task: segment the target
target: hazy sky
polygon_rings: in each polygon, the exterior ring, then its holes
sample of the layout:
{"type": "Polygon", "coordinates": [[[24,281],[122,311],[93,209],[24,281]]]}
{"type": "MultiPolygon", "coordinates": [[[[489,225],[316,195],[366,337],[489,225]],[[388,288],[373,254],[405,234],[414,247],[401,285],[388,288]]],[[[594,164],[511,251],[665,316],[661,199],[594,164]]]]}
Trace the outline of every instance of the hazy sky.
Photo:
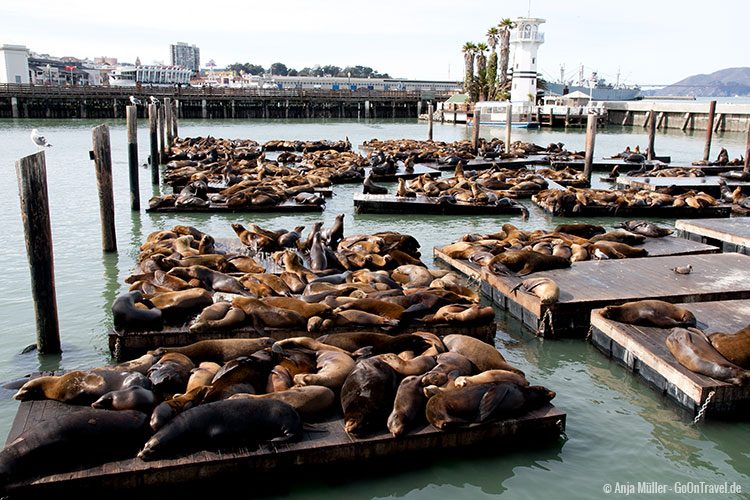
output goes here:
{"type": "MultiPolygon", "coordinates": [[[[82,57],[109,56],[132,62],[138,55],[144,64],[156,61],[169,62],[169,44],[180,40],[200,47],[202,64],[213,58],[219,67],[238,61],[268,66],[277,60],[297,69],[317,64],[352,65],[361,64],[398,77],[433,79],[461,79],[463,60],[460,49],[465,41],[483,41],[487,29],[504,17],[526,16],[529,8],[529,0],[401,0],[355,1],[326,0],[236,1],[225,0],[165,2],[138,0],[104,0],[96,2],[77,0],[0,0],[0,43],[24,44],[35,52],[82,57]]],[[[616,2],[597,0],[571,2],[531,0],[531,15],[547,19],[542,27],[546,40],[539,50],[539,72],[550,81],[559,78],[561,64],[565,64],[568,79],[576,75],[579,64],[613,82],[619,69],[623,83],[668,84],[697,73],[708,73],[727,67],[750,66],[750,55],[742,41],[750,11],[750,2],[742,0],[704,2],[688,1],[625,0],[616,2]]]]}

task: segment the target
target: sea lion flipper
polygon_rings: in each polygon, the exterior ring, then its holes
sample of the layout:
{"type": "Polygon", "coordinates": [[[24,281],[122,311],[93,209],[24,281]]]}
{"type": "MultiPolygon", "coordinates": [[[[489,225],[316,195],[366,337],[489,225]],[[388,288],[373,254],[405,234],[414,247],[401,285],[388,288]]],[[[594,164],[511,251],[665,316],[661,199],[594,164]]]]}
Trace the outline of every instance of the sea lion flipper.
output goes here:
{"type": "Polygon", "coordinates": [[[505,399],[508,393],[508,387],[504,385],[499,385],[488,389],[482,397],[479,406],[478,422],[486,422],[494,413],[505,399]]]}

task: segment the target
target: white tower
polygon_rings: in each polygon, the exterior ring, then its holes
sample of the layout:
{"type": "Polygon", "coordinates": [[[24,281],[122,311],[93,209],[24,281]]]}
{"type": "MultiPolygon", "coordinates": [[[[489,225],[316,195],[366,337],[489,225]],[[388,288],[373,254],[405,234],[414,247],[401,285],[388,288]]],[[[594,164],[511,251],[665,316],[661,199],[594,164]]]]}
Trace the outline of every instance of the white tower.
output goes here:
{"type": "Polygon", "coordinates": [[[513,63],[511,67],[512,76],[511,95],[511,101],[514,106],[526,107],[535,103],[537,88],[537,52],[539,47],[544,41],[544,34],[539,31],[539,25],[545,22],[544,19],[525,17],[514,20],[515,27],[511,33],[510,42],[513,49],[513,63]]]}

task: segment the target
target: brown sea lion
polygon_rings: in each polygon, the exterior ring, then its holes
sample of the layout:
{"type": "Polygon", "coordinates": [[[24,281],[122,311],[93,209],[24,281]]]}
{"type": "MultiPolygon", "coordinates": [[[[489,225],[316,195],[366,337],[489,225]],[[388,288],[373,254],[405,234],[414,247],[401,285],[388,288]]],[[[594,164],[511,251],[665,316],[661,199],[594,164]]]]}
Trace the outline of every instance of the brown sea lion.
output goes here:
{"type": "Polygon", "coordinates": [[[503,383],[470,385],[456,390],[440,392],[429,399],[426,406],[426,418],[436,429],[443,430],[451,427],[491,421],[523,413],[540,407],[552,400],[555,396],[554,392],[540,386],[532,386],[524,387],[508,382],[503,383]]]}
{"type": "Polygon", "coordinates": [[[121,389],[123,381],[131,374],[127,372],[117,372],[109,370],[98,370],[84,371],[76,370],[57,376],[42,376],[30,380],[21,387],[14,396],[15,400],[23,401],[49,399],[71,404],[82,405],[89,405],[107,393],[113,391],[121,389]]]}
{"type": "Polygon", "coordinates": [[[557,284],[552,279],[545,277],[541,277],[537,278],[529,278],[519,283],[510,290],[515,295],[518,289],[520,289],[526,293],[530,293],[540,298],[542,304],[548,304],[555,303],[559,300],[560,290],[557,284]]]}
{"type": "Polygon", "coordinates": [[[388,189],[382,186],[376,185],[372,179],[372,173],[370,172],[365,178],[363,184],[363,194],[388,194],[388,189]]]}
{"type": "Polygon", "coordinates": [[[401,284],[407,288],[415,288],[428,287],[434,278],[428,269],[422,266],[408,265],[404,265],[394,269],[391,273],[392,279],[401,284]]]}
{"type": "Polygon", "coordinates": [[[364,298],[351,301],[337,307],[335,311],[337,313],[347,310],[357,310],[366,312],[390,319],[400,319],[404,312],[404,308],[391,302],[368,298],[364,298]]]}
{"type": "Polygon", "coordinates": [[[389,319],[389,318],[359,310],[344,310],[337,312],[333,319],[336,326],[360,326],[367,325],[371,326],[392,327],[397,326],[400,322],[396,319],[389,319]]]}
{"type": "Polygon", "coordinates": [[[520,386],[528,386],[529,382],[522,373],[515,372],[504,370],[488,370],[472,376],[460,376],[455,379],[454,384],[457,387],[463,387],[470,385],[489,383],[510,382],[520,386]]]}
{"type": "Polygon", "coordinates": [[[458,377],[464,375],[471,375],[474,371],[474,366],[471,360],[459,353],[450,351],[442,353],[437,356],[437,365],[420,379],[420,383],[424,386],[434,385],[439,386],[444,386],[458,377]]]}
{"type": "Polygon", "coordinates": [[[369,347],[372,349],[371,354],[380,354],[390,352],[396,353],[409,350],[416,352],[422,352],[430,346],[427,340],[421,336],[411,334],[393,335],[371,332],[346,332],[340,333],[327,334],[316,338],[319,342],[338,347],[349,352],[354,352],[362,348],[369,347]]]}
{"type": "Polygon", "coordinates": [[[161,293],[151,297],[150,302],[161,311],[164,318],[175,319],[185,318],[190,313],[204,308],[213,304],[212,294],[205,289],[197,288],[192,288],[185,290],[161,293]]]}
{"type": "Polygon", "coordinates": [[[122,411],[125,410],[135,410],[150,413],[156,403],[156,399],[154,393],[150,390],[136,386],[107,393],[91,404],[92,408],[122,411]]]}
{"type": "Polygon", "coordinates": [[[435,367],[437,362],[435,357],[426,355],[418,356],[408,360],[405,360],[395,353],[385,353],[377,356],[402,376],[421,375],[435,367]]]}
{"type": "Polygon", "coordinates": [[[396,437],[404,434],[412,427],[417,424],[420,418],[424,420],[424,411],[427,399],[422,390],[421,379],[422,377],[418,375],[412,375],[404,378],[399,385],[394,400],[393,409],[387,420],[387,426],[389,431],[396,437]]]}
{"type": "Polygon", "coordinates": [[[212,380],[216,374],[221,369],[220,365],[214,362],[206,361],[200,363],[197,367],[192,370],[188,382],[185,392],[189,392],[198,387],[211,385],[212,380]]]}
{"type": "Polygon", "coordinates": [[[238,399],[273,399],[287,403],[295,409],[304,420],[315,419],[329,412],[336,401],[336,396],[334,392],[327,387],[316,385],[308,385],[306,386],[292,387],[286,390],[265,394],[256,395],[252,394],[236,394],[230,397],[229,400],[238,399]]]}
{"type": "Polygon", "coordinates": [[[205,340],[181,347],[164,347],[156,349],[153,353],[159,355],[170,353],[180,353],[186,355],[195,363],[199,363],[205,361],[211,361],[219,363],[223,363],[238,357],[249,356],[260,350],[270,347],[274,344],[275,340],[269,337],[258,337],[260,338],[240,339],[221,339],[205,340]]]}
{"type": "Polygon", "coordinates": [[[176,352],[171,352],[163,355],[148,371],[148,377],[152,384],[153,391],[158,395],[165,396],[185,392],[190,375],[192,370],[195,366],[191,359],[186,355],[176,352]]]}
{"type": "Polygon", "coordinates": [[[685,328],[673,328],[666,340],[666,345],[677,361],[691,371],[733,384],[742,385],[750,383],[750,372],[730,362],[719,353],[711,344],[703,332],[689,330],[685,328]]]}
{"type": "Polygon", "coordinates": [[[328,317],[331,313],[331,308],[325,304],[319,303],[310,303],[291,297],[267,297],[262,300],[264,303],[274,307],[286,309],[294,311],[303,316],[306,320],[314,316],[328,317]]]}
{"type": "Polygon", "coordinates": [[[245,312],[238,308],[233,307],[229,302],[217,302],[210,306],[204,308],[194,322],[190,325],[189,330],[192,333],[197,333],[209,331],[226,330],[236,328],[243,324],[246,318],[245,312]]]}
{"type": "Polygon", "coordinates": [[[143,460],[151,460],[180,453],[206,449],[235,449],[240,447],[271,440],[280,441],[297,438],[302,433],[302,421],[296,410],[286,403],[271,399],[249,399],[248,398],[213,402],[194,407],[179,414],[157,432],[145,445],[137,456],[143,460]]]}
{"type": "Polygon", "coordinates": [[[750,369],[750,325],[733,333],[727,333],[717,332],[708,334],[708,339],[716,350],[729,361],[743,368],[750,369]]]}
{"type": "Polygon", "coordinates": [[[287,368],[281,365],[276,365],[271,371],[268,377],[268,382],[265,389],[266,393],[270,393],[284,391],[294,386],[293,376],[292,375],[287,368]]]}
{"type": "Polygon", "coordinates": [[[452,352],[456,352],[466,357],[477,367],[480,372],[496,369],[501,369],[523,374],[522,372],[508,363],[497,349],[493,346],[475,338],[459,334],[452,334],[444,337],[443,341],[446,347],[452,352]]]}
{"type": "Polygon", "coordinates": [[[203,400],[212,401],[219,399],[225,399],[230,394],[238,392],[244,392],[257,393],[266,387],[269,373],[275,364],[270,354],[264,351],[259,351],[248,357],[241,357],[231,360],[224,364],[214,377],[210,389],[203,400]],[[235,386],[243,386],[239,388],[235,386]]]}
{"type": "Polygon", "coordinates": [[[229,263],[233,266],[239,271],[245,273],[261,273],[265,272],[265,268],[254,259],[253,257],[241,255],[236,256],[228,258],[229,263]]]}
{"type": "Polygon", "coordinates": [[[645,240],[645,236],[622,229],[616,229],[602,234],[596,235],[588,240],[592,243],[603,241],[607,241],[623,243],[630,245],[642,244],[645,240]]]}
{"type": "Polygon", "coordinates": [[[602,317],[616,321],[629,324],[664,328],[696,326],[696,319],[692,312],[674,304],[658,300],[642,300],[626,303],[621,305],[607,306],[602,311],[602,317]]]}
{"type": "Polygon", "coordinates": [[[452,305],[444,306],[437,311],[429,321],[434,322],[463,323],[485,323],[493,321],[495,316],[494,310],[491,306],[481,307],[475,304],[469,306],[456,304],[458,305],[452,305]]]}
{"type": "Polygon", "coordinates": [[[503,275],[508,274],[508,269],[520,276],[524,276],[536,272],[555,269],[560,269],[570,267],[570,260],[557,256],[541,254],[530,250],[508,250],[495,256],[487,264],[487,268],[491,273],[503,275]]]}
{"type": "Polygon", "coordinates": [[[293,337],[276,341],[272,346],[272,351],[277,352],[281,352],[286,349],[293,348],[305,348],[314,351],[330,351],[343,353],[349,355],[353,351],[350,351],[337,345],[328,343],[320,337],[316,340],[308,337],[293,337]]]}
{"type": "Polygon", "coordinates": [[[192,278],[199,280],[202,284],[204,288],[210,291],[216,291],[241,295],[249,295],[248,290],[234,277],[201,265],[195,265],[188,267],[176,267],[171,269],[169,273],[184,280],[189,280],[192,278]]]}
{"type": "Polygon", "coordinates": [[[307,324],[307,320],[300,314],[292,310],[275,307],[266,304],[258,299],[246,297],[235,297],[232,302],[232,305],[243,310],[248,317],[253,321],[254,326],[259,326],[275,328],[305,328],[307,324]]]}
{"type": "Polygon", "coordinates": [[[355,362],[349,355],[341,352],[329,351],[317,351],[317,373],[299,374],[294,376],[294,383],[299,386],[316,385],[327,387],[334,390],[339,390],[344,383],[347,377],[355,367],[355,362]]]}
{"type": "Polygon", "coordinates": [[[399,376],[388,364],[377,358],[366,358],[360,360],[346,379],[341,390],[341,401],[344,417],[344,428],[346,432],[358,436],[385,427],[386,421],[391,410],[399,383],[399,376]]]}
{"type": "Polygon", "coordinates": [[[613,259],[633,258],[644,257],[648,255],[648,251],[646,249],[633,247],[627,244],[613,241],[598,241],[590,246],[590,252],[592,253],[597,249],[605,254],[608,258],[613,259]]]}

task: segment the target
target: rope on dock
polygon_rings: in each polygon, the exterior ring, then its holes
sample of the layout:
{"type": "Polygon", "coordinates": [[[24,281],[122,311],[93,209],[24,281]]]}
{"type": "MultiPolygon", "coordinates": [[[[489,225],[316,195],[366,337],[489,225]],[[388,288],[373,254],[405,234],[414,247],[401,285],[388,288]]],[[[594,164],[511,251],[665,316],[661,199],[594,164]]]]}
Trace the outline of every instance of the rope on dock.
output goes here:
{"type": "Polygon", "coordinates": [[[709,394],[705,401],[698,412],[694,420],[692,425],[697,425],[704,417],[705,412],[711,400],[715,393],[713,389],[709,394]]]}

